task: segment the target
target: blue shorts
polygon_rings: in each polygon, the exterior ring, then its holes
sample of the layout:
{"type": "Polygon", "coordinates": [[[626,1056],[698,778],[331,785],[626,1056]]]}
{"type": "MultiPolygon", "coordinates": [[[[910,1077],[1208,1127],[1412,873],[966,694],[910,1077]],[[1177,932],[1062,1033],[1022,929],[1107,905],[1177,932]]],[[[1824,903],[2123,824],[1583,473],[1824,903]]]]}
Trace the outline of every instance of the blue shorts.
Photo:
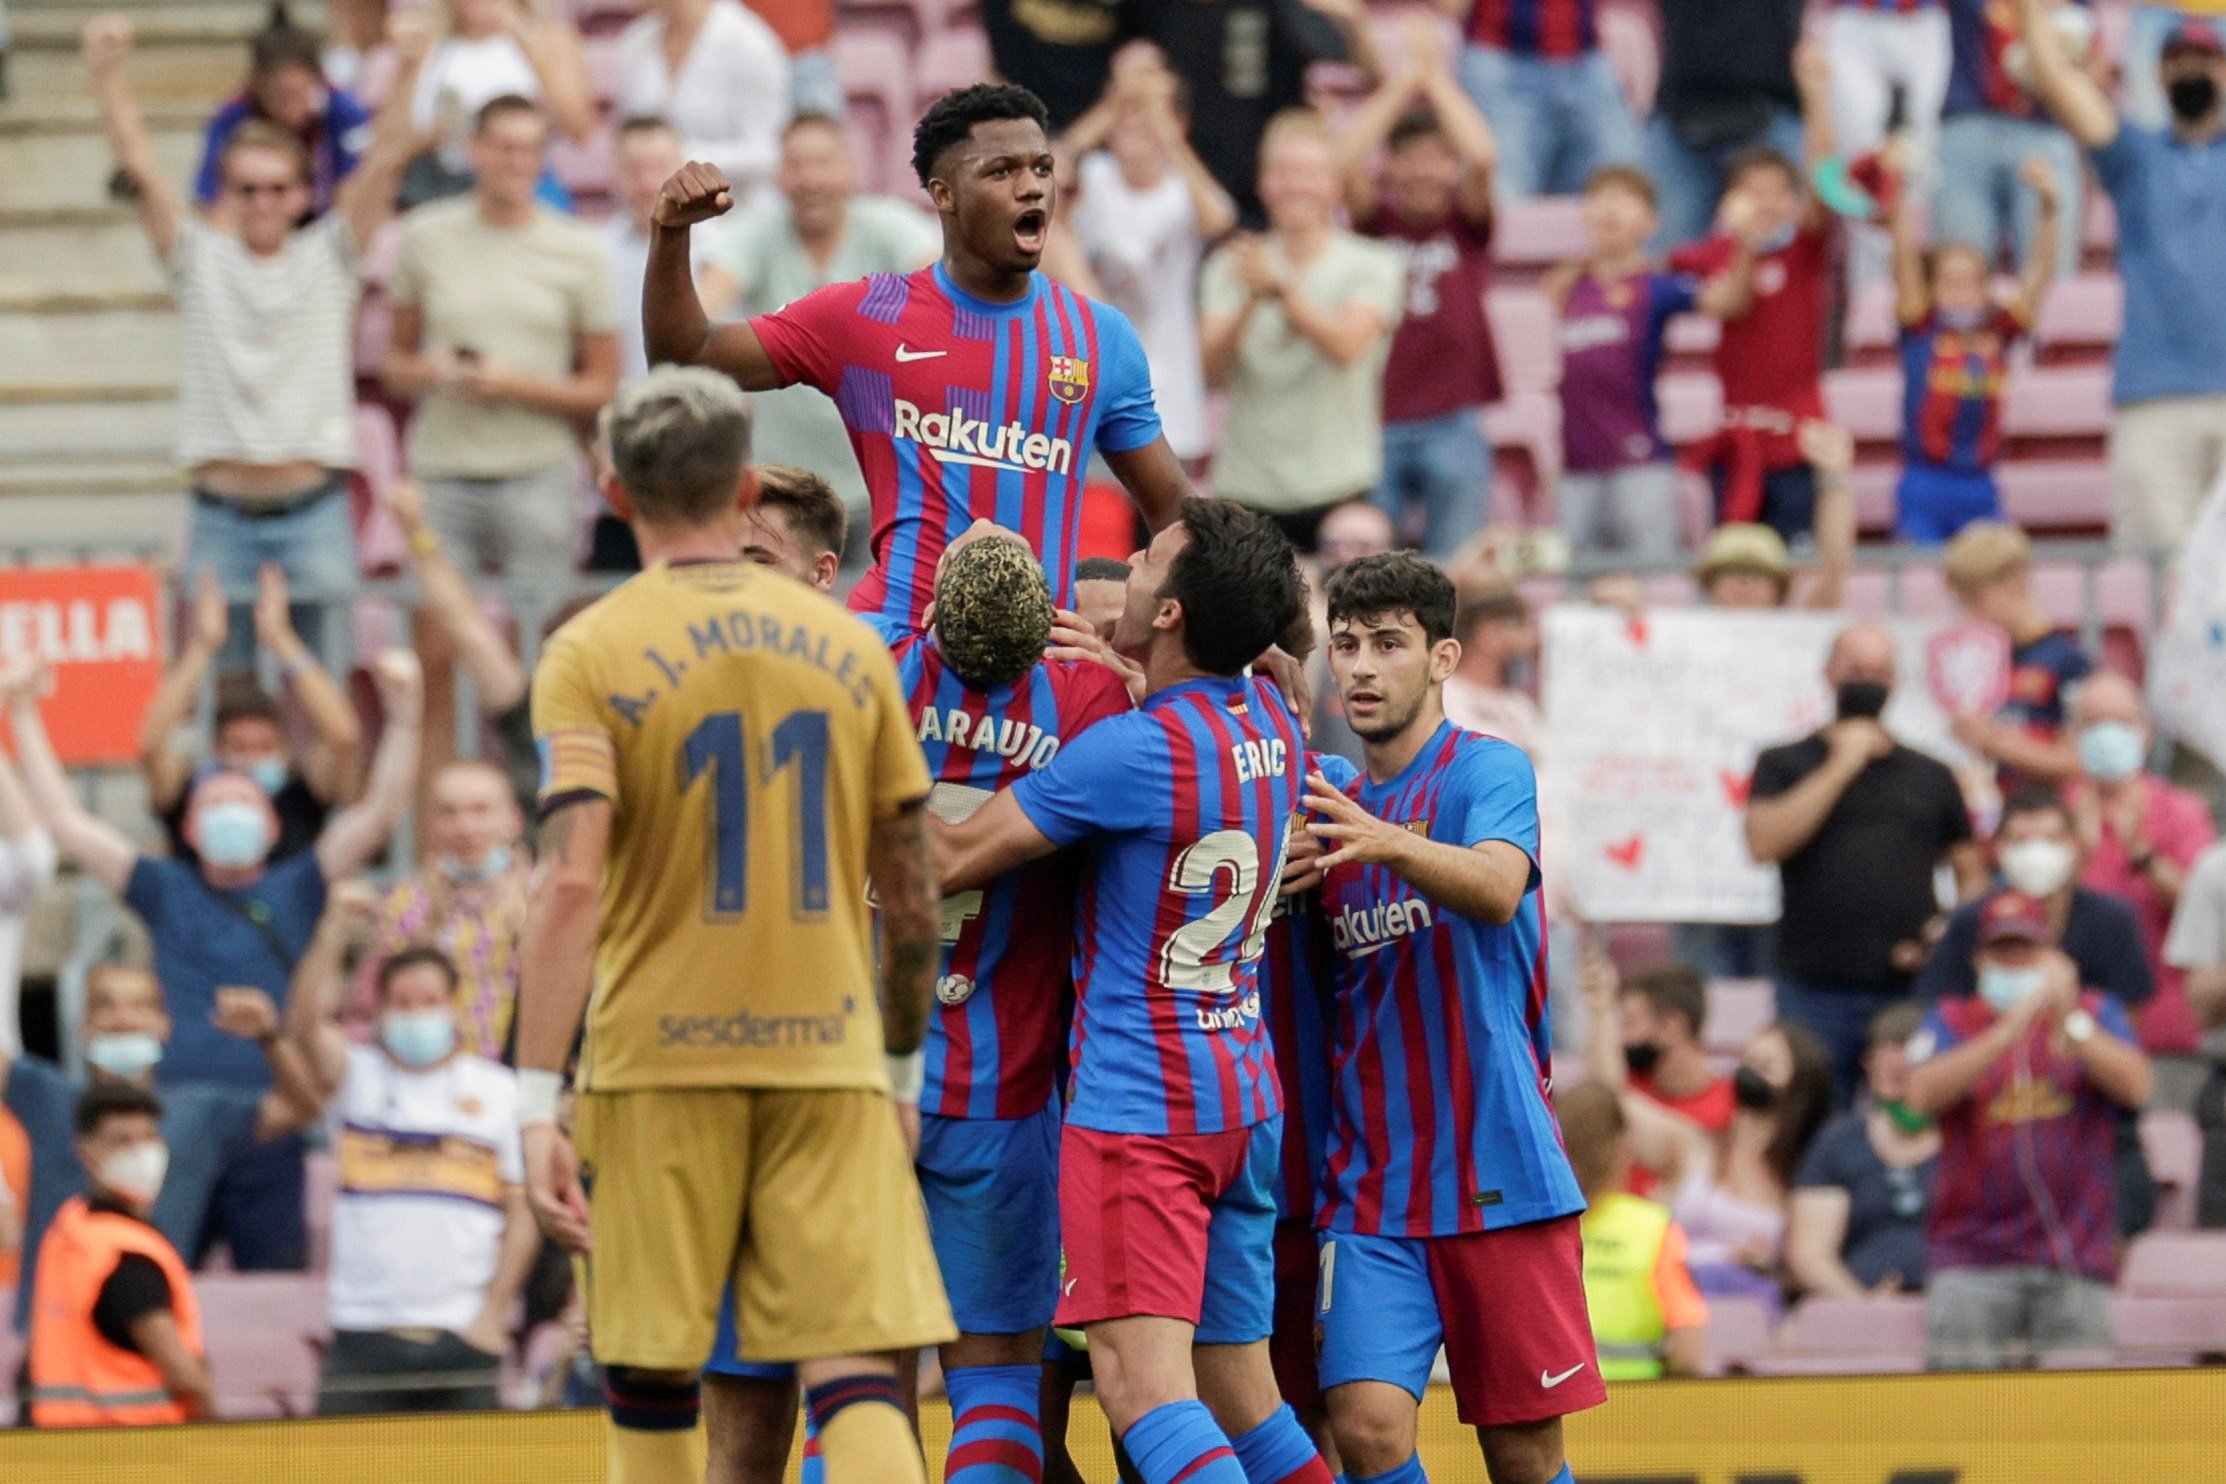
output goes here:
{"type": "Polygon", "coordinates": [[[1991,472],[1968,473],[1920,463],[1907,464],[1897,487],[1896,537],[1921,544],[1945,543],[1973,521],[2002,519],[1997,485],[1991,472]]]}
{"type": "Polygon", "coordinates": [[[731,1281],[722,1293],[717,1327],[711,1355],[703,1368],[705,1374],[730,1378],[781,1381],[794,1385],[798,1371],[791,1363],[752,1363],[739,1359],[739,1335],[731,1281]]]}
{"type": "Polygon", "coordinates": [[[1050,1324],[1058,1300],[1060,1255],[1058,1176],[1061,1111],[1056,1098],[1035,1115],[1018,1119],[962,1119],[923,1114],[917,1170],[934,1249],[956,1323],[963,1334],[1021,1334],[1050,1324]]]}

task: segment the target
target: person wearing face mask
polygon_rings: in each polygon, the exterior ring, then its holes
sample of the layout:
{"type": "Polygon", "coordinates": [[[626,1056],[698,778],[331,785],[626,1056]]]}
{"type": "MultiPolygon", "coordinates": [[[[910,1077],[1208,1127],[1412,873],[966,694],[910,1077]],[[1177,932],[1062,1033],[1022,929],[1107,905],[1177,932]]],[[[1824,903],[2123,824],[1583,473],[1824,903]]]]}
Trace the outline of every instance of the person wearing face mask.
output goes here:
{"type": "Polygon", "coordinates": [[[418,945],[434,945],[446,952],[457,973],[457,1014],[467,1050],[497,1061],[505,1056],[517,991],[516,943],[524,921],[531,860],[522,843],[524,821],[504,772],[487,762],[468,761],[449,764],[432,781],[424,814],[428,857],[417,871],[397,878],[383,899],[365,968],[367,976],[382,975],[385,960],[418,945]]]}
{"type": "Polygon", "coordinates": [[[285,1037],[303,1055],[319,1106],[327,1107],[341,1177],[332,1225],[331,1324],[318,1405],[319,1415],[495,1409],[498,1361],[509,1350],[511,1314],[539,1248],[538,1235],[525,1201],[514,1073],[473,1052],[458,1022],[458,967],[438,947],[411,946],[381,961],[374,980],[375,1039],[372,1045],[353,1045],[336,1019],[347,946],[377,912],[378,897],[367,883],[338,885],[293,982],[285,1037]]]}
{"type": "MultiPolygon", "coordinates": [[[[29,1148],[29,1180],[22,1206],[25,1268],[16,1290],[13,1321],[20,1332],[28,1326],[34,1273],[41,1238],[66,1202],[83,1191],[83,1170],[73,1152],[74,1108],[88,1085],[152,1089],[174,1029],[159,984],[149,970],[109,963],[92,968],[85,982],[83,1016],[76,1035],[89,1071],[82,1080],[42,1057],[0,1055],[0,1104],[23,1126],[29,1148]]],[[[296,1132],[315,1120],[317,1106],[278,1052],[279,1013],[270,996],[249,986],[230,986],[217,991],[214,1031],[260,1050],[272,1069],[273,1086],[259,1093],[206,1082],[185,1083],[166,1089],[160,1131],[174,1156],[147,1218],[189,1260],[197,1255],[220,1178],[228,1164],[252,1147],[296,1132]]]]}
{"type": "Polygon", "coordinates": [[[162,1103],[144,1088],[112,1082],[87,1089],[74,1108],[75,1154],[87,1174],[86,1193],[66,1201],[40,1244],[29,1340],[30,1419],[39,1428],[177,1424],[217,1416],[216,1397],[206,1361],[200,1314],[189,1271],[173,1245],[147,1219],[164,1184],[170,1153],[160,1129],[162,1103]]]}
{"type": "Polygon", "coordinates": [[[1983,889],[1984,872],[1959,787],[1945,764],[1896,742],[1880,721],[1896,678],[1893,640],[1875,625],[1856,625],[1839,633],[1824,670],[1838,718],[1813,736],[1764,751],[1756,761],[1745,823],[1746,842],[1755,861],[1778,866],[1784,902],[1774,950],[1779,1013],[1813,1031],[1829,1050],[1843,1101],[1855,1091],[1870,1016],[1907,992],[1911,976],[1924,960],[1923,940],[1939,909],[1934,873],[1945,862],[1965,896],[1983,889]]]}
{"type": "Polygon", "coordinates": [[[1927,1231],[1927,1361],[1934,1369],[1991,1369],[2034,1362],[2048,1349],[2106,1349],[2114,1342],[2107,1303],[2118,1260],[2117,1182],[2111,1173],[2121,1114],[2146,1102],[2154,1076],[2123,1009],[2108,995],[2083,986],[2078,967],[2062,949],[2046,903],[2022,892],[2007,892],[1985,904],[1971,966],[1973,989],[1937,1003],[1909,1045],[1908,1107],[1938,1120],[1942,1150],[1927,1231]]]}
{"type": "Polygon", "coordinates": [[[1796,1285],[1811,1295],[1852,1298],[1872,1293],[1919,1291],[1925,1283],[1925,1224],[1941,1141],[1931,1117],[1909,1105],[1906,1043],[1924,1022],[1925,1006],[1906,1000],[1880,1011],[1871,1022],[1863,1064],[1866,1096],[1859,1105],[1837,1116],[1818,1135],[1797,1173],[1786,1240],[1788,1270],[1796,1285]]]}
{"type": "MultiPolygon", "coordinates": [[[[39,709],[43,675],[28,661],[0,666],[0,699],[7,707],[28,792],[62,854],[139,915],[150,934],[154,965],[176,1023],[157,1078],[165,1090],[199,1082],[260,1094],[273,1080],[263,1055],[214,1025],[221,986],[253,987],[278,1000],[323,908],[328,882],[358,871],[382,848],[414,797],[423,680],[414,653],[390,649],[375,657],[372,668],[385,722],[363,799],[331,817],[312,849],[285,861],[270,860],[279,825],[269,797],[252,777],[237,771],[216,771],[195,784],[188,795],[184,829],[198,856],[193,862],[143,852],[119,827],[87,810],[56,756],[39,709]]],[[[225,1237],[236,1269],[299,1269],[307,1262],[301,1140],[290,1138],[237,1151],[221,1170],[201,1241],[225,1237]]]]}
{"type": "Polygon", "coordinates": [[[2218,271],[2216,245],[2226,206],[2226,41],[2212,21],[2184,19],[2166,36],[2157,70],[2171,114],[2165,127],[2147,127],[2124,119],[2099,85],[2071,59],[2041,0],[2017,0],[2037,95],[2089,156],[2118,213],[2117,270],[2125,285],[2124,320],[2114,359],[2115,417],[2109,439],[2114,491],[2112,537],[2132,547],[2168,546],[2183,541],[2226,466],[2226,331],[2226,276],[2218,271]]]}
{"type": "MultiPolygon", "coordinates": [[[[2069,717],[2081,770],[2065,791],[2085,861],[2079,884],[2124,901],[2132,908],[2156,994],[2132,1013],[2145,1050],[2159,1057],[2186,1057],[2197,1051],[2203,1031],[2190,1007],[2184,971],[2168,963],[2163,947],[2188,874],[2217,836],[2208,805],[2200,796],[2146,770],[2153,734],[2138,687],[2117,672],[2099,672],[2073,694],[2069,717]]],[[[2183,1062],[2177,1087],[2188,1087],[2183,1062]]]]}

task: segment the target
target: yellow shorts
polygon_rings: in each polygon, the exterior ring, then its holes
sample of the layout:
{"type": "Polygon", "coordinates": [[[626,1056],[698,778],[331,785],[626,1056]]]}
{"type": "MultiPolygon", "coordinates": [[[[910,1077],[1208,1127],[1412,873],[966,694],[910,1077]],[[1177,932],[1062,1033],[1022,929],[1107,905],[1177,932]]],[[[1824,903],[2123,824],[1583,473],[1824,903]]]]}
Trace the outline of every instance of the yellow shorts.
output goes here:
{"type": "Polygon", "coordinates": [[[592,1352],[602,1364],[694,1372],[710,1354],[722,1288],[733,1280],[743,1360],[773,1362],[911,1349],[954,1339],[955,1329],[929,1240],[923,1203],[890,1099],[878,1091],[713,1088],[588,1092],[578,1098],[575,1135],[588,1191],[594,1249],[584,1266],[592,1352]]]}

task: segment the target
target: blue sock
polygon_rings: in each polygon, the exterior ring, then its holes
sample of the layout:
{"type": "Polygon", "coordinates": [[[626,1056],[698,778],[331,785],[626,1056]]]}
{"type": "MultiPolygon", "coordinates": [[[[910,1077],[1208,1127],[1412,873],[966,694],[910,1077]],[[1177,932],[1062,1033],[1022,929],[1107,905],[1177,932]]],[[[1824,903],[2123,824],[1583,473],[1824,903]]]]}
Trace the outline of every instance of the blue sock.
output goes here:
{"type": "Polygon", "coordinates": [[[825,1484],[825,1465],[820,1451],[817,1425],[807,1411],[804,1420],[804,1442],[799,1474],[799,1484],[825,1484]]]}
{"type": "MultiPolygon", "coordinates": [[[[1348,1474],[1340,1479],[1340,1484],[1429,1484],[1418,1452],[1401,1465],[1381,1474],[1366,1476],[1348,1474]]],[[[1549,1481],[1549,1484],[1560,1484],[1560,1481],[1549,1481]]]]}
{"type": "Polygon", "coordinates": [[[953,1419],[952,1439],[944,1470],[945,1484],[1038,1484],[1043,1475],[1044,1451],[1039,1412],[1041,1368],[1035,1365],[965,1367],[944,1373],[953,1419]]]}
{"type": "Polygon", "coordinates": [[[1257,1426],[1233,1440],[1233,1448],[1251,1484],[1330,1484],[1331,1477],[1315,1444],[1290,1407],[1284,1404],[1257,1426]]]}
{"type": "Polygon", "coordinates": [[[1248,1484],[1247,1476],[1231,1445],[1202,1402],[1191,1400],[1160,1405],[1137,1420],[1122,1436],[1122,1442],[1146,1484],[1248,1484]]]}

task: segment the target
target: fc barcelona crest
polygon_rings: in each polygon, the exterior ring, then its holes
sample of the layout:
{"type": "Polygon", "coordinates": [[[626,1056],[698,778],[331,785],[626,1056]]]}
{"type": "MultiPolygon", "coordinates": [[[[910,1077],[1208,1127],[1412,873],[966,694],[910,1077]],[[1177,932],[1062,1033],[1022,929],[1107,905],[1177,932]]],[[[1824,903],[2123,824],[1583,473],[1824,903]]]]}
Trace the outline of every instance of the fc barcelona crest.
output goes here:
{"type": "Polygon", "coordinates": [[[1088,394],[1090,389],[1090,362],[1078,357],[1054,356],[1049,358],[1048,379],[1049,392],[1058,400],[1069,405],[1079,404],[1088,394]]]}

